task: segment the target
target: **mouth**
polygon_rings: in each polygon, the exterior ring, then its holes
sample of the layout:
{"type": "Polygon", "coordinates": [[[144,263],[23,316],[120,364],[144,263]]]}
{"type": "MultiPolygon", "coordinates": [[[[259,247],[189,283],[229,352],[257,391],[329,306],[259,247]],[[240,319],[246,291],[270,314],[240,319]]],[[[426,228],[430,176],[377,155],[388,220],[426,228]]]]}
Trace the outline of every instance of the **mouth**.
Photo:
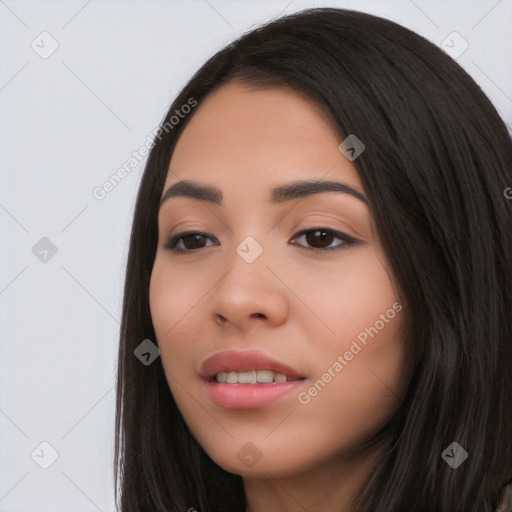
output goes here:
{"type": "Polygon", "coordinates": [[[303,380],[302,378],[288,375],[267,369],[263,370],[232,371],[222,371],[206,380],[222,383],[233,384],[270,384],[274,382],[282,382],[298,380],[303,380]]]}
{"type": "Polygon", "coordinates": [[[267,406],[302,386],[306,378],[297,370],[275,359],[269,357],[258,351],[242,351],[228,350],[210,356],[202,363],[200,375],[205,382],[206,392],[210,400],[222,407],[230,409],[255,409],[267,406]]]}

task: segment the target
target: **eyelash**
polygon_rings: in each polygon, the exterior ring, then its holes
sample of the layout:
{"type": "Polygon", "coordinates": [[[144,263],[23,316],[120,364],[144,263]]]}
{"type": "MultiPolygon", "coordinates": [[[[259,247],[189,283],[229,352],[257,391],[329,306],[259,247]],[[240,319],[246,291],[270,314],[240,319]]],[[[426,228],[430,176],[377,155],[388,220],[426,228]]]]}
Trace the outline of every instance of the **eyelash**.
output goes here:
{"type": "MultiPolygon", "coordinates": [[[[327,252],[343,250],[359,243],[359,241],[341,232],[330,229],[318,227],[315,227],[299,231],[293,239],[299,238],[308,233],[318,231],[324,233],[333,234],[337,238],[343,241],[344,243],[331,247],[321,249],[308,247],[299,245],[299,247],[318,253],[325,253],[327,252]]],[[[191,235],[198,235],[202,237],[218,240],[215,237],[203,232],[193,231],[185,231],[174,234],[164,246],[165,248],[178,253],[185,253],[196,252],[207,247],[203,247],[198,249],[187,249],[177,248],[176,246],[179,241],[186,236],[191,235]]]]}

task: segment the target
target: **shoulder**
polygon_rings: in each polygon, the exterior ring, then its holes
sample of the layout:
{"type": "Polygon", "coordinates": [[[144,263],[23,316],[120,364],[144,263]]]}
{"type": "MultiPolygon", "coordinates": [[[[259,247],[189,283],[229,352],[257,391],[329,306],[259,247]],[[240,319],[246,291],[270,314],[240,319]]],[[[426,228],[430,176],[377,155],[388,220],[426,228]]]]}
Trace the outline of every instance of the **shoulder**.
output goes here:
{"type": "Polygon", "coordinates": [[[495,512],[512,512],[512,481],[502,489],[499,505],[495,512]]]}

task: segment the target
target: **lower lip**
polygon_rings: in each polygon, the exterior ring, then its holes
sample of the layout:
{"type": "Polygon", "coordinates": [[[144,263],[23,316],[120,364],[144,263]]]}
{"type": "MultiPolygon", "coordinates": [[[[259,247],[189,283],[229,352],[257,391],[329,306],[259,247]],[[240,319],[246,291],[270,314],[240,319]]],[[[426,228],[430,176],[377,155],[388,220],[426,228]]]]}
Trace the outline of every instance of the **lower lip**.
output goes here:
{"type": "Polygon", "coordinates": [[[216,381],[206,381],[206,388],[209,397],[213,402],[222,407],[232,409],[255,409],[264,407],[272,403],[282,397],[294,391],[298,390],[303,384],[304,380],[292,380],[294,381],[276,382],[265,384],[231,384],[219,383],[216,381]]]}

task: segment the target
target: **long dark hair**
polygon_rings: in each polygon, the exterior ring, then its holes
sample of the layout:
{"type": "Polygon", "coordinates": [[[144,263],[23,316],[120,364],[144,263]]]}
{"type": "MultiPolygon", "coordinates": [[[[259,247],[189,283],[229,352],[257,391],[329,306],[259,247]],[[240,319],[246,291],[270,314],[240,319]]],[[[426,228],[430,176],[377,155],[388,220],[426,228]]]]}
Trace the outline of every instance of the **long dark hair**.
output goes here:
{"type": "Polygon", "coordinates": [[[150,315],[148,290],[158,237],[158,207],[172,152],[193,111],[177,123],[170,118],[185,104],[196,100],[199,106],[206,96],[224,83],[235,79],[256,87],[289,87],[317,101],[332,119],[342,139],[354,133],[367,147],[355,163],[390,266],[406,311],[407,329],[406,343],[412,352],[407,390],[398,412],[376,437],[385,448],[383,457],[364,486],[357,501],[357,512],[489,512],[496,508],[500,489],[512,476],[512,203],[503,192],[512,185],[512,144],[504,122],[482,90],[458,64],[426,39],[391,21],[361,12],[318,7],[283,17],[247,33],[211,57],[188,82],[169,108],[148,158],[136,202],[127,263],[118,365],[115,459],[116,504],[118,504],[117,479],[121,478],[121,511],[157,511],[244,512],[245,504],[242,478],[217,467],[192,436],[171,395],[160,358],[147,367],[134,356],[134,350],[145,338],[157,343],[150,315]],[[455,470],[441,456],[453,441],[467,450],[468,458],[455,470]]]}

